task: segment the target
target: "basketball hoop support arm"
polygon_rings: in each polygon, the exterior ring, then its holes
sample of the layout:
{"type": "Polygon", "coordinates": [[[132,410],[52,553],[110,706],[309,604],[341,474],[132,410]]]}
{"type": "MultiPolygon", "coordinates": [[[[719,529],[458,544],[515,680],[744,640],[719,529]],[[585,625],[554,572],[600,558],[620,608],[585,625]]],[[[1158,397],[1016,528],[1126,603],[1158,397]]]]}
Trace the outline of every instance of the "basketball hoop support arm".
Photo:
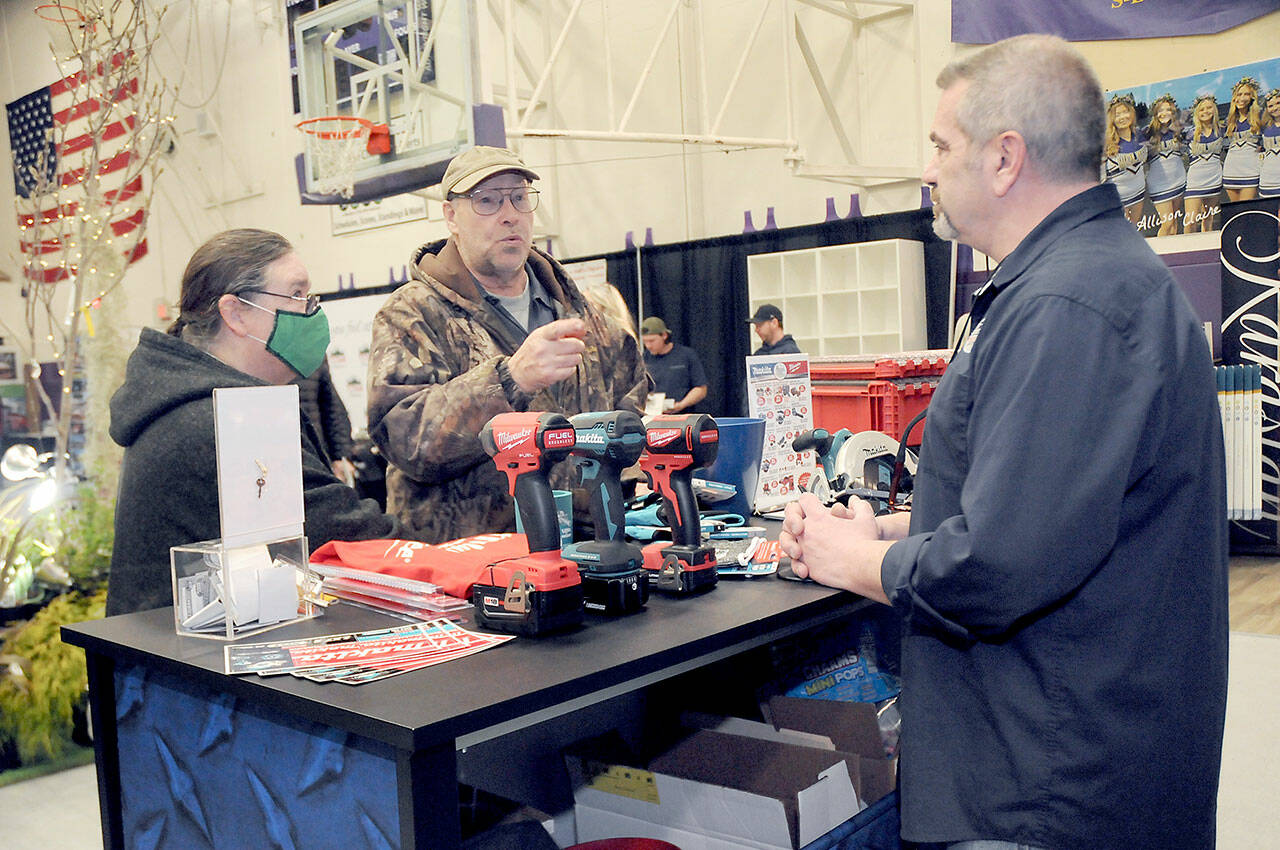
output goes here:
{"type": "Polygon", "coordinates": [[[326,54],[366,70],[375,72],[400,83],[408,89],[435,97],[460,107],[467,106],[462,99],[444,92],[432,86],[407,78],[400,72],[389,70],[384,66],[379,65],[363,58],[339,49],[335,45],[341,34],[339,30],[334,30],[323,41],[323,48],[326,54]]]}

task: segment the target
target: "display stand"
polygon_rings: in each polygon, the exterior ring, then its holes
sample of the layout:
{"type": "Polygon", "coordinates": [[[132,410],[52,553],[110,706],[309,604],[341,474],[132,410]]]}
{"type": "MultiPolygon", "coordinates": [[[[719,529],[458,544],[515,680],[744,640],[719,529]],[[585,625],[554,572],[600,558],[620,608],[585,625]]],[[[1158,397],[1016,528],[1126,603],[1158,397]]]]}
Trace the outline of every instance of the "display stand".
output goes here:
{"type": "MultiPolygon", "coordinates": [[[[266,835],[290,835],[294,846],[383,846],[447,850],[461,846],[456,782],[472,748],[492,740],[503,757],[492,773],[467,776],[468,783],[502,794],[529,729],[540,728],[579,738],[616,728],[619,718],[605,711],[594,728],[581,721],[585,709],[842,618],[858,616],[871,602],[841,591],[799,582],[763,580],[739,583],[699,597],[651,599],[643,614],[621,618],[592,618],[578,631],[557,639],[512,641],[500,648],[358,688],[280,676],[225,676],[221,646],[174,634],[170,612],[154,610],[63,627],[64,641],[86,648],[105,847],[143,846],[163,830],[165,846],[258,846],[266,835]]],[[[383,627],[399,622],[374,612],[340,606],[321,619],[292,624],[281,636],[291,638],[383,627]]]]}
{"type": "Polygon", "coordinates": [[[311,574],[308,561],[308,548],[305,536],[295,536],[278,540],[232,548],[224,546],[220,539],[171,548],[175,630],[179,635],[232,640],[280,627],[297,618],[315,616],[317,608],[301,589],[309,586],[311,574]]]}
{"type": "Polygon", "coordinates": [[[213,389],[220,538],[170,547],[175,629],[179,635],[231,640],[274,628],[300,617],[315,616],[319,609],[307,598],[306,588],[310,587],[309,550],[303,531],[304,517],[299,400],[297,385],[220,388],[213,389]]]}
{"type": "Polygon", "coordinates": [[[1280,199],[1264,199],[1224,204],[1221,246],[1222,280],[1222,357],[1224,364],[1256,364],[1261,366],[1263,390],[1263,519],[1230,522],[1230,545],[1232,554],[1280,555],[1280,433],[1280,399],[1276,394],[1280,379],[1280,199]]]}

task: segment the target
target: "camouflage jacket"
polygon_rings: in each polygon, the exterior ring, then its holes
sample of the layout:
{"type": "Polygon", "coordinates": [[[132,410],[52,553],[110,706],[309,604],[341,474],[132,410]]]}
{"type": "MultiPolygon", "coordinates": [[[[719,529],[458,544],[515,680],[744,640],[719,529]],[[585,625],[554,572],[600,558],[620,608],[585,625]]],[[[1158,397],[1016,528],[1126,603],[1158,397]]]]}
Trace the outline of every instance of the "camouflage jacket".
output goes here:
{"type": "MultiPolygon", "coordinates": [[[[577,375],[529,396],[511,381],[505,363],[524,340],[512,334],[480,293],[479,285],[464,265],[452,239],[424,245],[413,254],[413,279],[395,291],[374,318],[368,382],[368,427],[370,436],[388,461],[387,510],[398,517],[415,537],[433,543],[488,531],[514,530],[514,513],[506,476],[498,471],[480,443],[478,432],[495,414],[513,411],[553,411],[568,415],[591,411],[624,409],[641,413],[649,384],[638,343],[627,330],[592,307],[556,260],[534,248],[528,262],[556,303],[558,318],[581,317],[587,322],[587,349],[577,375]]],[[[569,490],[576,480],[570,463],[564,460],[551,471],[552,487],[569,490]]]]}

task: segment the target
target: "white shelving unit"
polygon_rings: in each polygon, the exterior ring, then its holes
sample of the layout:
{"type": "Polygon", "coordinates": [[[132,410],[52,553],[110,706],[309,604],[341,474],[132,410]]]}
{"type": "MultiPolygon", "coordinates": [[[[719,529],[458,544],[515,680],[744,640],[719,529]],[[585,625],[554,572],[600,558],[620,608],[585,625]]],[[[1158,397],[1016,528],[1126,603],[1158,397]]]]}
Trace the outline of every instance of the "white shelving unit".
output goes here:
{"type": "MultiPolygon", "coordinates": [[[[893,239],[748,256],[748,287],[751,313],[764,302],[776,305],[782,311],[785,331],[795,338],[801,350],[813,356],[892,353],[926,348],[924,263],[922,243],[914,240],[893,239]]],[[[751,351],[760,344],[753,334],[751,351]]]]}

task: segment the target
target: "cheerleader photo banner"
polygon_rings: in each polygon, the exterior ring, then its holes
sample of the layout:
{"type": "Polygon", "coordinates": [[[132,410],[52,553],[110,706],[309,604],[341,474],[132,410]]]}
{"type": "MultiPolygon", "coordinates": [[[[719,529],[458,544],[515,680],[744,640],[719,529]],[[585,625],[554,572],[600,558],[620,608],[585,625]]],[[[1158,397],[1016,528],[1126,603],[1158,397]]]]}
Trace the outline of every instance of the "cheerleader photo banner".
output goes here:
{"type": "Polygon", "coordinates": [[[1280,57],[1170,80],[1120,88],[1106,93],[1107,109],[1103,178],[1118,187],[1128,220],[1146,237],[1220,230],[1223,203],[1280,197],[1280,57]]]}

